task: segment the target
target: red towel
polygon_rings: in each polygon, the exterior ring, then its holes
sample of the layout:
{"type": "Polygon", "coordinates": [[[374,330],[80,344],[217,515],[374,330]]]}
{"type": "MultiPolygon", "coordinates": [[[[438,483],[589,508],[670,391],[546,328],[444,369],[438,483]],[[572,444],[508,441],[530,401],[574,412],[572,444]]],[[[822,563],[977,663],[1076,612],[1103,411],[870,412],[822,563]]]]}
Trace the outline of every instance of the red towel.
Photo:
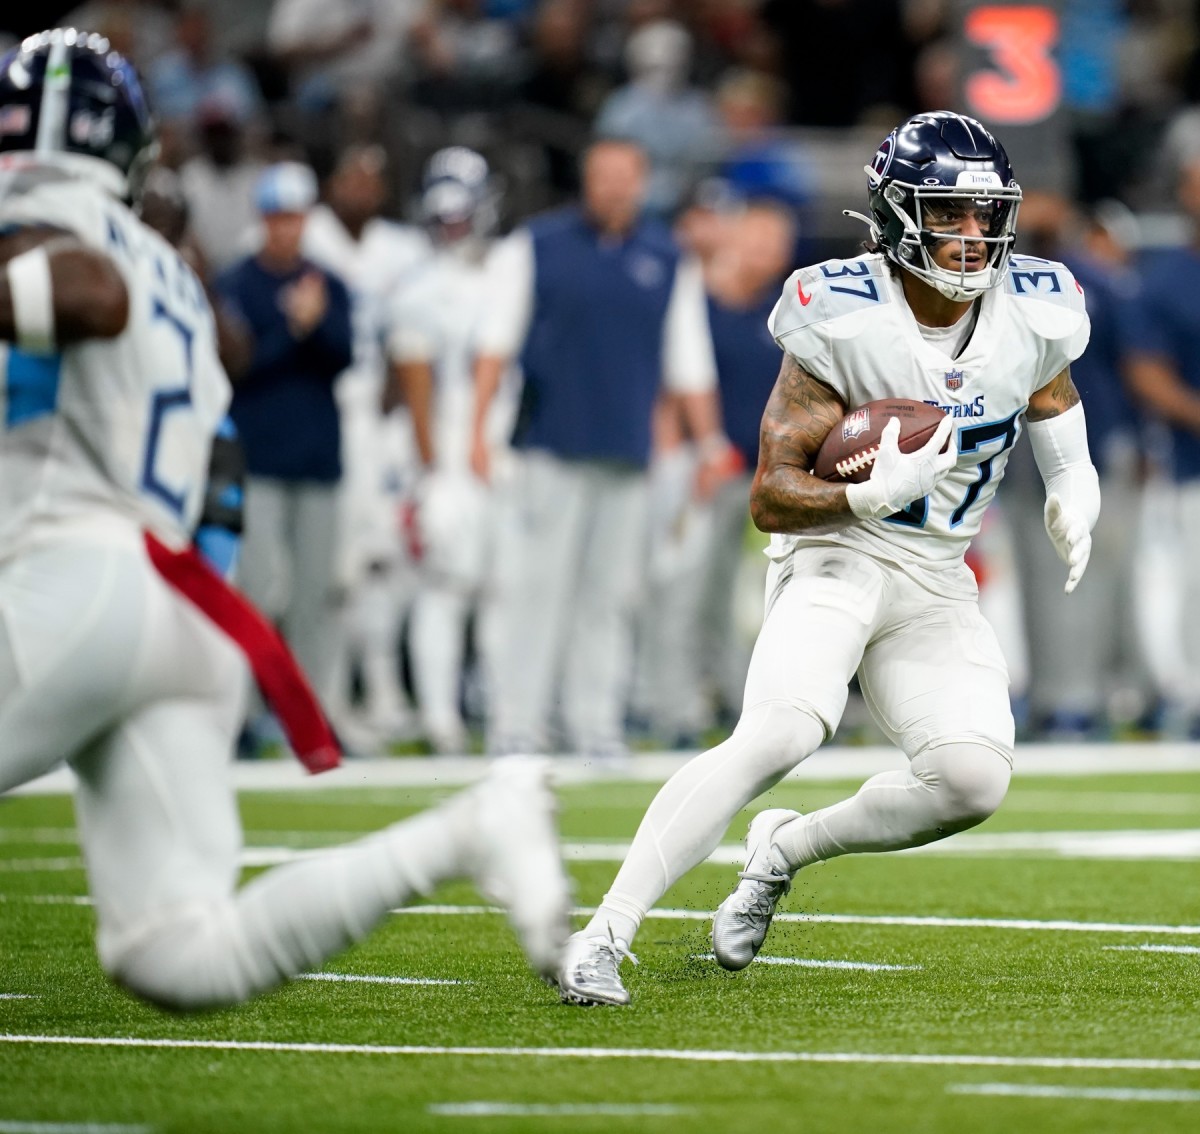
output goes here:
{"type": "Polygon", "coordinates": [[[150,561],[166,582],[194,605],[239,646],[248,661],[263,696],[278,718],[293,750],[308,772],[316,774],[339,766],[342,748],[301,669],[280,634],[245,597],[225,582],[192,546],[182,551],[173,551],[147,531],[144,538],[150,561]]]}

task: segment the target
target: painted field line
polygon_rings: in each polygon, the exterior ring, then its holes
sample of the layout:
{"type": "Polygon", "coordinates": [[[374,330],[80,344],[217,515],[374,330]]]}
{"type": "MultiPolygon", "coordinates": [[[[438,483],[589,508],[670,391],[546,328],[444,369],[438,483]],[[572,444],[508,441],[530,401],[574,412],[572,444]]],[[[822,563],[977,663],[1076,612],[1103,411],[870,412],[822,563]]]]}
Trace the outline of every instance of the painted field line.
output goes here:
{"type": "Polygon", "coordinates": [[[666,1104],[527,1104],[487,1101],[470,1101],[466,1102],[428,1104],[427,1113],[447,1117],[522,1117],[603,1116],[616,1117],[639,1116],[675,1116],[691,1112],[690,1109],[666,1104]]]}
{"type": "MultiPolygon", "coordinates": [[[[810,914],[785,912],[774,914],[773,923],[800,923],[979,929],[979,928],[1021,931],[1121,933],[1200,936],[1200,925],[1153,925],[1113,922],[1086,922],[1062,920],[1008,919],[990,918],[958,918],[925,916],[810,914]]],[[[391,911],[394,915],[471,916],[503,913],[498,907],[458,905],[426,905],[399,908],[391,911]]],[[[647,916],[654,919],[697,921],[711,921],[712,912],[680,909],[652,909],[647,916]]],[[[576,907],[571,911],[574,916],[592,916],[597,907],[576,907]]]]}
{"type": "Polygon", "coordinates": [[[1147,944],[1138,945],[1104,946],[1105,951],[1128,951],[1158,953],[1189,954],[1200,954],[1200,947],[1181,945],[1147,944]]]}
{"type": "Polygon", "coordinates": [[[6,993],[0,993],[0,1000],[24,1000],[39,999],[39,996],[32,994],[6,993]]]}
{"type": "MultiPolygon", "coordinates": [[[[760,955],[754,959],[753,964],[784,966],[793,966],[822,969],[873,971],[920,971],[924,967],[919,965],[895,965],[891,964],[818,959],[766,956],[760,955]]],[[[712,961],[716,960],[714,954],[693,954],[691,959],[712,961]]]]}
{"type": "Polygon", "coordinates": [[[1007,793],[1002,806],[1004,813],[1072,813],[1093,814],[1098,813],[1148,815],[1200,815],[1200,793],[1175,793],[1093,790],[1076,793],[1032,788],[1027,789],[1015,788],[1007,793]]]}
{"type": "Polygon", "coordinates": [[[105,1124],[99,1123],[71,1123],[0,1120],[0,1134],[150,1134],[152,1127],[143,1125],[105,1124]]]}
{"type": "Polygon", "coordinates": [[[0,903],[11,902],[17,902],[46,905],[72,905],[89,907],[94,905],[93,899],[86,895],[8,895],[0,894],[0,903]]]}
{"type": "Polygon", "coordinates": [[[1074,1087],[1070,1086],[1005,1083],[985,1083],[981,1084],[955,1084],[946,1086],[947,1093],[962,1095],[1003,1096],[1011,1097],[1132,1102],[1158,1102],[1191,1103],[1200,1102],[1200,1091],[1144,1088],[1102,1087],[1074,1087]]]}
{"type": "Polygon", "coordinates": [[[642,1060],[708,1063],[795,1063],[1035,1068],[1042,1069],[1158,1071],[1200,1071],[1200,1059],[1157,1059],[1056,1056],[1011,1056],[976,1054],[776,1051],[763,1052],[730,1050],[630,1048],[406,1045],[387,1045],[122,1037],[0,1034],[0,1043],[36,1046],[61,1046],[168,1050],[175,1049],[235,1051],[316,1055],[451,1056],[505,1058],[548,1058],[642,1060]]]}
{"type": "Polygon", "coordinates": [[[448,986],[475,983],[451,979],[433,979],[375,975],[331,973],[320,972],[299,975],[296,979],[321,982],[335,982],[417,986],[448,986]]]}
{"type": "Polygon", "coordinates": [[[82,871],[85,867],[81,857],[70,857],[40,858],[21,858],[0,860],[0,872],[27,873],[46,873],[76,870],[82,871]]]}

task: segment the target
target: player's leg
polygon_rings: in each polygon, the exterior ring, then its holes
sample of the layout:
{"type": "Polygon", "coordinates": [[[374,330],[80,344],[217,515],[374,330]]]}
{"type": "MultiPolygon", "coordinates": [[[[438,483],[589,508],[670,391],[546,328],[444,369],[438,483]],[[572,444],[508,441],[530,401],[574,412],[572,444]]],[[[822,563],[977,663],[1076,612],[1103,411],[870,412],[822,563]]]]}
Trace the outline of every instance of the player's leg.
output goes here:
{"type": "Polygon", "coordinates": [[[631,611],[644,574],[648,495],[645,474],[613,469],[590,463],[583,471],[586,477],[587,521],[563,668],[563,713],[570,741],[577,752],[603,755],[621,752],[624,747],[624,710],[632,653],[631,611]]]}
{"type": "Polygon", "coordinates": [[[581,468],[540,451],[522,453],[512,483],[506,487],[503,528],[497,534],[499,564],[494,609],[495,648],[489,680],[488,747],[494,754],[534,750],[543,746],[572,606],[585,520],[585,488],[581,468]]]}
{"type": "Polygon", "coordinates": [[[335,658],[334,642],[336,552],[339,529],[339,492],[335,485],[305,483],[291,486],[292,520],[290,535],[293,584],[285,625],[286,636],[314,689],[323,700],[330,699],[335,658]]]}
{"type": "Polygon", "coordinates": [[[142,701],[73,761],[79,776],[76,812],[97,913],[99,954],[106,971],[134,992],[166,1007],[199,1008],[239,1002],[305,970],[362,937],[387,911],[451,878],[472,877],[484,892],[505,905],[535,967],[549,972],[564,934],[568,891],[556,850],[544,764],[518,760],[503,762],[484,783],[431,811],[393,825],[359,842],[270,871],[235,893],[240,837],[228,755],[237,721],[238,660],[234,648],[198,613],[153,580],[147,580],[136,686],[142,701]]]}
{"type": "Polygon", "coordinates": [[[460,707],[460,694],[465,645],[466,627],[470,597],[454,580],[438,579],[428,582],[415,603],[410,630],[414,685],[424,733],[436,752],[446,754],[466,752],[467,736],[460,707]]]}
{"type": "Polygon", "coordinates": [[[714,850],[737,812],[806,758],[835,729],[845,705],[848,685],[878,616],[883,589],[882,569],[862,555],[834,548],[811,548],[795,552],[769,571],[767,613],[752,656],[741,719],[728,741],[686,763],[662,788],[648,808],[624,862],[595,916],[568,946],[559,983],[565,997],[583,1003],[625,1003],[628,999],[615,974],[621,953],[603,950],[606,939],[627,949],[647,912],[672,884],[714,850]]]}
{"type": "Polygon", "coordinates": [[[896,632],[883,635],[868,648],[859,674],[865,697],[881,726],[909,757],[909,767],[872,777],[852,799],[795,819],[776,829],[773,839],[789,872],[814,862],[852,852],[893,850],[921,845],[977,825],[993,813],[1005,795],[1010,777],[1014,739],[1005,662],[994,635],[974,602],[941,600],[922,613],[919,606],[927,600],[909,580],[897,579],[898,589],[908,591],[907,602],[898,596],[893,608],[896,632]]]}

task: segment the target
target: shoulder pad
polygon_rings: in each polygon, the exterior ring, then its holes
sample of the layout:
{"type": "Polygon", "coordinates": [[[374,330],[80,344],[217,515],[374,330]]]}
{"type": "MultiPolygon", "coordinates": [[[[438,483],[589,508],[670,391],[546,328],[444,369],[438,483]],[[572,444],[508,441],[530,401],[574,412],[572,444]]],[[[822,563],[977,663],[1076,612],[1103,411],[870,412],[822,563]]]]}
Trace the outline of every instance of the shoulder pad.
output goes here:
{"type": "Polygon", "coordinates": [[[796,271],[786,282],[780,299],[771,318],[771,330],[778,341],[782,336],[817,323],[870,312],[891,301],[891,296],[883,277],[888,269],[882,257],[869,254],[855,259],[843,260],[830,260],[796,271]]]}
{"type": "Polygon", "coordinates": [[[1005,291],[1017,300],[1016,308],[1032,329],[1040,336],[1050,339],[1062,339],[1076,336],[1081,325],[1088,322],[1083,288],[1063,263],[1027,256],[1013,256],[1004,285],[1005,291]]]}

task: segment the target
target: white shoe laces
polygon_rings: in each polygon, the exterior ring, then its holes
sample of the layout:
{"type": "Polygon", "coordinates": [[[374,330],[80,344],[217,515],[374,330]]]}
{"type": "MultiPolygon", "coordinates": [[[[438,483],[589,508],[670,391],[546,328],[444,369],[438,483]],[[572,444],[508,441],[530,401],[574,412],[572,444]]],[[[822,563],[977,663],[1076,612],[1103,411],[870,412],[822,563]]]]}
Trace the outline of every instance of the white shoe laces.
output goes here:
{"type": "Polygon", "coordinates": [[[622,960],[629,959],[635,966],[639,963],[637,957],[622,943],[613,938],[610,931],[610,937],[589,939],[592,947],[584,956],[577,968],[578,975],[585,981],[601,984],[620,983],[618,973],[622,960]]]}
{"type": "Polygon", "coordinates": [[[776,903],[791,890],[792,880],[790,876],[771,873],[751,871],[740,871],[738,877],[744,881],[759,883],[759,885],[745,887],[741,899],[735,905],[735,911],[752,919],[766,919],[772,915],[776,903]]]}

